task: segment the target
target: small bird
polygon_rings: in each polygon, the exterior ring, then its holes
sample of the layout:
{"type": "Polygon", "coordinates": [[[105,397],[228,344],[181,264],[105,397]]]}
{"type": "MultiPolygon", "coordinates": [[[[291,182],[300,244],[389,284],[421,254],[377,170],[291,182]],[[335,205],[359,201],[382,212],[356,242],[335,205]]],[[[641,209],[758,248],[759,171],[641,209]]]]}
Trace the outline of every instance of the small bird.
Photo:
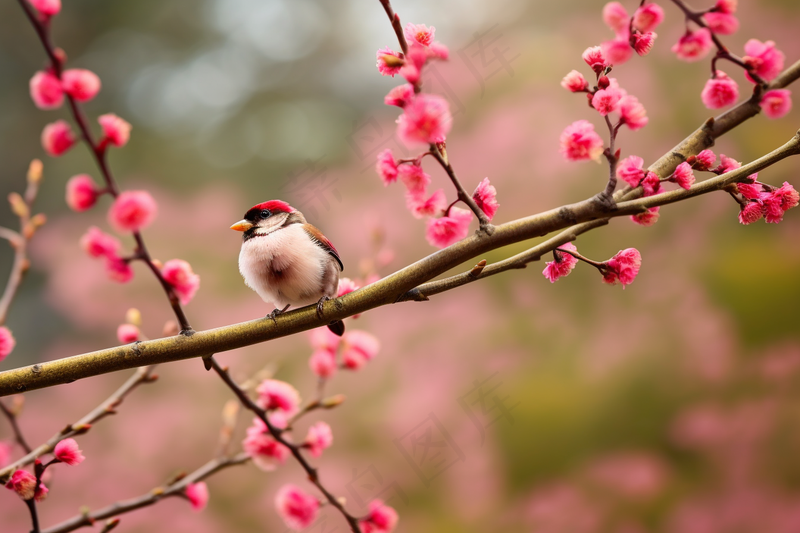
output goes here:
{"type": "MultiPolygon", "coordinates": [[[[281,200],[271,200],[256,205],[247,211],[243,219],[232,225],[231,229],[243,232],[243,240],[239,258],[239,269],[246,285],[255,291],[265,302],[272,303],[277,306],[267,317],[273,319],[291,306],[300,307],[316,303],[318,316],[322,317],[322,303],[337,295],[339,276],[344,267],[337,251],[331,242],[315,227],[307,222],[302,213],[281,200]]],[[[344,333],[343,321],[334,321],[327,326],[330,330],[340,336],[344,333]]]]}

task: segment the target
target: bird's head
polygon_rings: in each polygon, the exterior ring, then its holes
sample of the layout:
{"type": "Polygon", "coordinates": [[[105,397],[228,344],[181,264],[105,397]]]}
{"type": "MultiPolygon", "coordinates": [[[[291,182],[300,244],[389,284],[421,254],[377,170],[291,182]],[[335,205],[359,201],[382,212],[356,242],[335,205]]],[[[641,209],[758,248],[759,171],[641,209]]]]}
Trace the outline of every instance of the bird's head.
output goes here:
{"type": "Polygon", "coordinates": [[[305,222],[303,215],[288,204],[280,200],[271,200],[256,205],[247,211],[243,219],[231,226],[231,229],[244,232],[245,239],[252,236],[268,234],[282,227],[288,223],[298,222],[303,223],[305,222]]]}

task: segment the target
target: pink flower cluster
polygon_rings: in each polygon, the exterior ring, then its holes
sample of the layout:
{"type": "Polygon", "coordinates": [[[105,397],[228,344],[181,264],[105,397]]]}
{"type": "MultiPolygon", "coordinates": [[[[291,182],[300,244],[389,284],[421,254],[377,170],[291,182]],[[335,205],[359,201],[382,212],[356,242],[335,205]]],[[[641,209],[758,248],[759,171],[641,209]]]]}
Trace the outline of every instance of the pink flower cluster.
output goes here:
{"type": "MultiPolygon", "coordinates": [[[[45,126],[42,132],[41,141],[44,150],[52,156],[60,156],[67,152],[76,142],[77,138],[70,125],[65,120],[58,120],[45,126]]],[[[113,114],[106,114],[97,118],[105,135],[100,142],[99,146],[104,149],[109,143],[119,147],[124,146],[129,140],[131,124],[113,114]]]]}
{"type": "Polygon", "coordinates": [[[100,78],[91,71],[84,69],[69,69],[62,72],[60,78],[52,70],[36,72],[29,82],[30,95],[36,106],[43,110],[58,109],[63,103],[65,94],[80,102],[86,102],[92,100],[100,90],[101,86],[100,78]]]}
{"type": "Polygon", "coordinates": [[[375,499],[370,502],[368,507],[369,511],[366,517],[358,523],[362,533],[391,533],[396,527],[398,520],[398,515],[394,509],[386,505],[379,499],[375,499]]]}
{"type": "Polygon", "coordinates": [[[598,263],[585,259],[577,253],[577,248],[571,243],[566,243],[553,251],[555,260],[547,263],[542,273],[551,283],[570,274],[580,260],[586,261],[598,268],[603,276],[603,283],[614,284],[619,280],[623,287],[632,283],[638,274],[641,263],[641,256],[637,249],[631,248],[621,251],[609,260],[602,263],[598,263]]]}
{"type": "Polygon", "coordinates": [[[106,259],[106,272],[109,279],[121,283],[128,283],[133,277],[133,271],[130,265],[130,261],[119,257],[119,250],[121,245],[118,239],[100,230],[99,228],[92,226],[88,230],[82,237],[79,244],[90,257],[98,258],[102,257],[106,259]]]}
{"type": "Polygon", "coordinates": [[[600,49],[604,58],[608,60],[607,66],[614,65],[621,65],[630,59],[634,50],[640,56],[648,55],[657,36],[654,30],[659,26],[664,19],[663,9],[656,3],[643,3],[636,11],[632,17],[628,15],[627,10],[617,1],[606,3],[603,9],[603,20],[610,29],[615,32],[615,39],[603,42],[600,49]]]}
{"type": "Polygon", "coordinates": [[[16,342],[10,330],[5,326],[0,326],[0,361],[4,360],[13,350],[15,346],[16,342]]]}
{"type": "Polygon", "coordinates": [[[186,305],[191,301],[199,287],[200,283],[200,277],[193,272],[189,263],[180,259],[173,259],[166,262],[161,269],[161,273],[165,281],[170,285],[177,295],[181,305],[186,305]]]}
{"type": "Polygon", "coordinates": [[[34,499],[37,501],[42,501],[50,490],[42,482],[36,487],[36,476],[24,470],[18,469],[12,475],[10,479],[6,484],[6,488],[15,492],[24,500],[29,500],[34,499]]]}
{"type": "MultiPolygon", "coordinates": [[[[263,471],[272,471],[284,463],[291,453],[290,449],[277,441],[271,435],[266,424],[259,418],[254,418],[252,425],[246,429],[246,436],[242,443],[243,449],[252,459],[254,464],[263,471]]],[[[283,429],[286,425],[286,418],[283,414],[277,413],[270,416],[270,422],[275,426],[283,429]]]]}
{"type": "MultiPolygon", "coordinates": [[[[568,275],[574,269],[578,262],[577,258],[567,253],[562,252],[558,250],[554,250],[554,261],[546,263],[546,267],[543,271],[543,275],[552,283],[559,279],[568,275]]],[[[577,251],[575,245],[571,243],[566,243],[559,247],[564,250],[577,251]]]]}
{"type": "Polygon", "coordinates": [[[757,221],[764,217],[767,223],[778,223],[782,221],[785,212],[797,206],[800,201],[800,194],[786,181],[781,187],[775,188],[758,182],[753,183],[737,183],[737,188],[744,201],[739,214],[739,221],[746,225],[757,221]]]}
{"type": "Polygon", "coordinates": [[[309,361],[309,366],[316,375],[323,379],[329,378],[336,373],[337,367],[349,370],[358,370],[375,357],[380,349],[380,344],[377,338],[365,331],[359,330],[348,330],[342,337],[338,337],[324,327],[312,330],[310,339],[313,351],[312,355],[309,361]],[[341,352],[341,363],[337,363],[337,352],[341,352]]]}
{"type": "Polygon", "coordinates": [[[275,498],[275,506],[278,513],[289,528],[295,531],[300,531],[312,525],[317,516],[320,504],[317,498],[306,493],[296,486],[290,484],[282,487],[278,492],[275,498]]]}

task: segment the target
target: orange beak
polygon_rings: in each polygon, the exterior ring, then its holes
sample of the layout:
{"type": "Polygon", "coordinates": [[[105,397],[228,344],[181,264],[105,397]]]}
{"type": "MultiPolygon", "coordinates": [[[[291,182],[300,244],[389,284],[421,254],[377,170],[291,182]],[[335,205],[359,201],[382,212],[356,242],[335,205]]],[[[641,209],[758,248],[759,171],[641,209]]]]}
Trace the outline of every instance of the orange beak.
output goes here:
{"type": "Polygon", "coordinates": [[[254,227],[252,223],[244,219],[230,226],[230,229],[243,232],[246,231],[252,227],[254,227]]]}

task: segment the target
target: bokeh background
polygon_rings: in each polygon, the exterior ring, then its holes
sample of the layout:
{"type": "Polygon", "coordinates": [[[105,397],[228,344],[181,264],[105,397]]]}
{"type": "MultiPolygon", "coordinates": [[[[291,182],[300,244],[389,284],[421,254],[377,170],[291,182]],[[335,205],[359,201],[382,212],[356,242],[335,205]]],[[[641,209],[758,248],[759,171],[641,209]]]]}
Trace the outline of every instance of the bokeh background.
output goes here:
{"type": "MultiPolygon", "coordinates": [[[[657,225],[644,229],[622,218],[577,240],[581,252],[600,261],[629,246],[644,255],[642,273],[628,289],[603,285],[597,272],[584,265],[552,286],[542,277],[539,263],[438,296],[425,303],[409,303],[373,310],[347,326],[373,332],[383,344],[379,356],[359,373],[338,373],[327,391],[347,394],[345,405],[305,421],[327,420],[334,429],[335,444],[317,463],[327,484],[358,514],[374,495],[389,500],[401,515],[399,531],[426,532],[792,532],[800,530],[799,394],[800,214],[792,210],[781,225],[740,226],[732,199],[719,193],[665,208],[657,225]]],[[[85,109],[91,117],[113,111],[134,124],[130,145],[109,155],[122,188],[148,188],[159,202],[159,218],[144,234],[154,257],[188,259],[202,279],[200,292],[185,310],[196,330],[252,319],[272,310],[242,284],[236,265],[240,237],[227,228],[252,204],[277,196],[295,205],[336,244],[352,278],[389,273],[433,251],[424,238],[424,224],[406,213],[401,185],[384,189],[373,169],[375,154],[386,146],[400,151],[393,131],[397,110],[382,105],[382,96],[399,82],[377,74],[374,50],[397,43],[378,0],[141,0],[133,2],[67,1],[55,24],[55,41],[67,51],[71,66],[89,68],[101,76],[104,90],[85,109]]],[[[456,119],[447,145],[451,160],[469,190],[487,175],[498,188],[499,223],[588,196],[605,185],[603,166],[567,163],[558,154],[558,135],[566,125],[583,117],[602,125],[581,98],[559,88],[561,77],[573,68],[589,74],[579,54],[611,36],[599,18],[603,2],[440,1],[398,0],[394,6],[404,21],[436,26],[436,39],[451,47],[451,60],[426,71],[426,89],[446,96],[456,119]]],[[[90,213],[72,214],[64,204],[64,183],[75,173],[99,174],[83,146],[58,159],[46,157],[38,141],[42,127],[68,111],[39,112],[28,97],[27,83],[45,56],[15,1],[0,3],[0,196],[23,188],[25,169],[34,156],[45,160],[45,178],[37,206],[50,220],[33,241],[32,268],[7,320],[19,344],[0,370],[116,345],[115,331],[130,306],[142,310],[146,335],[157,338],[171,313],[162,293],[141,264],[132,283],[121,286],[106,280],[101,265],[82,255],[76,242],[90,224],[106,228],[107,198],[90,213]]],[[[160,381],[137,390],[113,416],[79,439],[87,459],[79,468],[55,467],[49,499],[39,508],[47,526],[79,512],[147,492],[180,470],[193,471],[214,454],[227,390],[198,360],[159,367],[160,381]]],[[[638,154],[651,163],[710,116],[699,100],[709,63],[679,64],[668,50],[684,29],[676,7],[662,1],[667,17],[650,57],[634,59],[614,72],[622,85],[644,102],[651,122],[643,131],[621,133],[623,155],[638,154]]],[[[301,469],[291,462],[272,474],[244,465],[210,478],[211,505],[199,515],[177,498],[122,517],[121,531],[285,531],[271,501],[284,482],[306,486],[301,469]]],[[[123,372],[28,394],[21,424],[29,440],[37,444],[93,407],[128,376],[123,372]]],[[[266,366],[310,397],[314,388],[307,335],[300,335],[218,356],[241,381],[266,366]]],[[[748,38],[774,39],[790,64],[800,57],[800,5],[791,0],[741,1],[741,31],[723,40],[738,53],[748,38]]],[[[720,141],[715,149],[746,163],[785,142],[800,125],[798,110],[778,122],[758,116],[720,141]]],[[[0,496],[3,532],[29,531],[26,507],[10,492],[0,496]]],[[[790,159],[761,174],[763,182],[800,186],[800,163],[790,159]]],[[[335,513],[324,512],[312,532],[344,532],[345,524],[335,513]]],[[[530,242],[487,254],[489,262],[523,250],[530,242]]],[[[1,246],[0,278],[5,279],[13,256],[1,246]]],[[[442,172],[425,163],[435,182],[453,195],[442,172]]],[[[0,209],[0,224],[15,224],[7,209],[0,209]]],[[[0,439],[12,436],[0,422],[0,439]]]]}

